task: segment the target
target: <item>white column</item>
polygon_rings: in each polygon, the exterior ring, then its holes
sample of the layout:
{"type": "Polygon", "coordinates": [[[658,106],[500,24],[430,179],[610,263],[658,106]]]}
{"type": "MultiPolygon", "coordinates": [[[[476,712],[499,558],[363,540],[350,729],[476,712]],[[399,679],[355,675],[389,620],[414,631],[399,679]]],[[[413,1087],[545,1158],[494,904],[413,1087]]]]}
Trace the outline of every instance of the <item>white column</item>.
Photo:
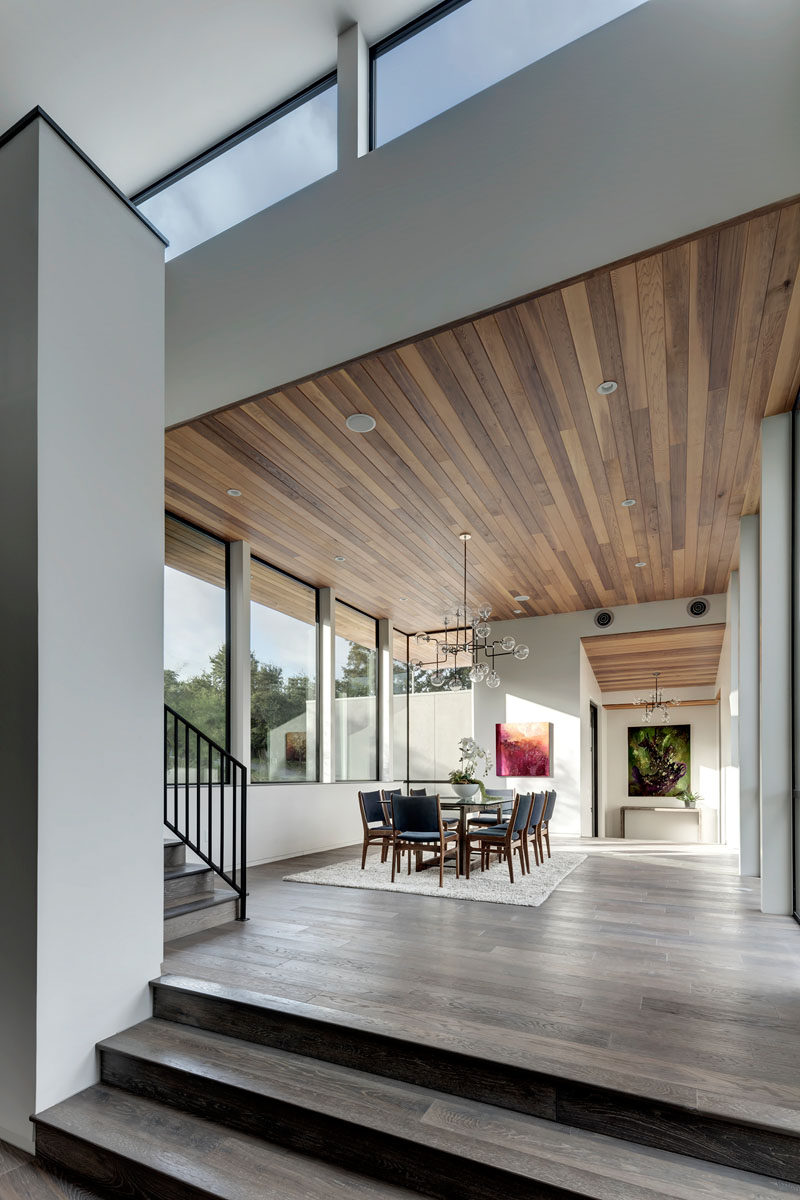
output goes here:
{"type": "Polygon", "coordinates": [[[0,508],[14,517],[0,522],[0,555],[9,585],[0,590],[6,703],[0,725],[0,759],[3,764],[0,871],[0,1137],[30,1149],[29,1116],[96,1081],[96,1041],[150,1015],[147,981],[159,972],[163,943],[163,562],[164,288],[163,246],[137,214],[43,118],[36,114],[0,150],[0,342],[4,433],[0,441],[0,508]]]}
{"type": "Polygon", "coordinates": [[[334,665],[335,613],[335,594],[331,588],[320,588],[318,594],[318,745],[319,779],[321,783],[335,782],[334,713],[334,665]]]}
{"type": "Polygon", "coordinates": [[[791,620],[792,452],[792,413],[768,417],[762,423],[761,566],[761,659],[760,736],[762,912],[788,915],[792,908],[791,837],[792,753],[791,620]]]}
{"type": "Polygon", "coordinates": [[[339,170],[367,153],[369,149],[369,51],[363,34],[358,24],[353,24],[338,37],[337,70],[338,112],[338,164],[339,170]]]}
{"type": "Polygon", "coordinates": [[[738,747],[739,727],[739,571],[732,571],[729,583],[727,613],[728,617],[729,663],[728,692],[725,704],[720,703],[720,717],[727,722],[727,755],[722,765],[724,777],[722,841],[733,847],[738,847],[740,831],[739,788],[739,751],[738,747]]]}
{"type": "Polygon", "coordinates": [[[760,760],[759,735],[760,709],[760,626],[759,581],[760,560],[759,545],[759,516],[749,515],[740,519],[739,614],[739,717],[738,721],[740,824],[740,874],[747,876],[759,876],[761,871],[760,840],[760,760]]]}
{"type": "Polygon", "coordinates": [[[230,543],[228,554],[230,623],[229,639],[230,671],[230,753],[247,767],[249,773],[251,753],[251,675],[250,664],[251,638],[250,621],[251,617],[250,598],[250,546],[246,541],[230,543]]]}
{"type": "Polygon", "coordinates": [[[393,627],[390,620],[383,618],[378,621],[378,780],[392,781],[394,777],[393,752],[393,627]]]}

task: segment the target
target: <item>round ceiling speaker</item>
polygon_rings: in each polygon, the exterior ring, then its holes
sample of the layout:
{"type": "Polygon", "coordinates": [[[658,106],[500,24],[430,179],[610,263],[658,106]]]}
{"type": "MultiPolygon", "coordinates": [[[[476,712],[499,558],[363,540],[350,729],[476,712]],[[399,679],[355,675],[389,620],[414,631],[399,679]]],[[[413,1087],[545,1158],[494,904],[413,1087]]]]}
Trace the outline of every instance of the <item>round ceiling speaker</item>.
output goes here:
{"type": "Polygon", "coordinates": [[[705,616],[708,612],[710,608],[710,604],[708,600],[704,598],[694,598],[687,605],[687,613],[694,618],[699,618],[705,616]]]}
{"type": "Polygon", "coordinates": [[[375,419],[371,415],[360,413],[356,413],[347,417],[345,423],[348,429],[354,432],[361,433],[366,433],[375,429],[376,425],[375,419]]]}
{"type": "Polygon", "coordinates": [[[608,610],[600,610],[595,614],[594,619],[595,625],[602,629],[608,628],[613,623],[614,617],[613,613],[608,610]]]}

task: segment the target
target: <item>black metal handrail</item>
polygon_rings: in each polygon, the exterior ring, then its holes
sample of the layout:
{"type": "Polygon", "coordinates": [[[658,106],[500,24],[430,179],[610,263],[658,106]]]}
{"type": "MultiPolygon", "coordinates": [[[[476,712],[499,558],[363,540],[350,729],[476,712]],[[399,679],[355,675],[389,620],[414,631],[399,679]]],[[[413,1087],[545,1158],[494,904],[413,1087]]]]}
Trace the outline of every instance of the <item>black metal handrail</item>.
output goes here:
{"type": "Polygon", "coordinates": [[[246,920],[247,768],[222,747],[165,703],[164,708],[164,823],[176,836],[238,894],[238,920],[246,920]]]}

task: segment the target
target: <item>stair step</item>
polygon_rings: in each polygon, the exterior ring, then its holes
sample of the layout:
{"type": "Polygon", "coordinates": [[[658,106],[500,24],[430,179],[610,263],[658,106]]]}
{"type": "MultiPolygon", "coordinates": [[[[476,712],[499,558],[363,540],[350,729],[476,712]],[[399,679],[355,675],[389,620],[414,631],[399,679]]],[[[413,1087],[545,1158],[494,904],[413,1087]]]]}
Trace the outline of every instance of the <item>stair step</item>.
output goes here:
{"type": "Polygon", "coordinates": [[[766,1200],[787,1194],[786,1184],[667,1152],[627,1144],[608,1136],[584,1131],[370,1073],[154,1018],[99,1044],[102,1082],[155,1100],[300,1152],[435,1196],[459,1196],[481,1200],[504,1195],[525,1198],[587,1197],[596,1200],[652,1200],[658,1197],[689,1200],[702,1196],[731,1200],[766,1200]]]}
{"type": "Polygon", "coordinates": [[[179,839],[173,838],[165,838],[163,843],[164,847],[164,864],[165,868],[180,865],[185,862],[186,848],[185,844],[179,839]]]}
{"type": "Polygon", "coordinates": [[[211,868],[202,863],[185,863],[164,868],[164,896],[167,903],[184,898],[199,898],[202,894],[214,891],[215,875],[211,868]]]}
{"type": "Polygon", "coordinates": [[[444,1091],[463,1100],[486,1103],[590,1133],[614,1136],[619,1153],[625,1141],[726,1166],[800,1184],[800,1114],[773,1106],[768,1116],[755,1116],[739,1106],[733,1094],[729,1106],[701,1109],[568,1076],[552,1064],[535,1071],[503,1059],[503,1042],[492,1034],[486,1057],[463,1051],[442,1029],[438,1036],[439,1043],[397,1035],[391,1026],[379,1020],[188,977],[167,975],[153,982],[154,1016],[209,1032],[231,1036],[331,1064],[362,1070],[400,1082],[444,1091]]]}
{"type": "Polygon", "coordinates": [[[238,896],[232,889],[221,888],[184,901],[181,897],[174,903],[166,905],[164,915],[164,940],[169,941],[235,920],[238,914],[238,896]]]}
{"type": "Polygon", "coordinates": [[[167,1200],[289,1200],[405,1200],[412,1194],[404,1189],[365,1178],[205,1120],[100,1084],[35,1117],[37,1155],[45,1164],[81,1177],[89,1185],[121,1195],[167,1200]]]}

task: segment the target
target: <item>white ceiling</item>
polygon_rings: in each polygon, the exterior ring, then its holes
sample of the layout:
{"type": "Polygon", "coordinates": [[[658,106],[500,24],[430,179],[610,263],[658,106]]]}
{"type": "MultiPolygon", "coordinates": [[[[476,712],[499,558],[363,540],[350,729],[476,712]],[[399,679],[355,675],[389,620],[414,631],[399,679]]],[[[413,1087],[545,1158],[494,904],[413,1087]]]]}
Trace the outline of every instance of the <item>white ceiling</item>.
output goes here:
{"type": "Polygon", "coordinates": [[[335,68],[337,34],[357,20],[371,44],[433,5],[433,0],[0,0],[0,134],[38,103],[126,193],[131,194],[335,68]]]}

